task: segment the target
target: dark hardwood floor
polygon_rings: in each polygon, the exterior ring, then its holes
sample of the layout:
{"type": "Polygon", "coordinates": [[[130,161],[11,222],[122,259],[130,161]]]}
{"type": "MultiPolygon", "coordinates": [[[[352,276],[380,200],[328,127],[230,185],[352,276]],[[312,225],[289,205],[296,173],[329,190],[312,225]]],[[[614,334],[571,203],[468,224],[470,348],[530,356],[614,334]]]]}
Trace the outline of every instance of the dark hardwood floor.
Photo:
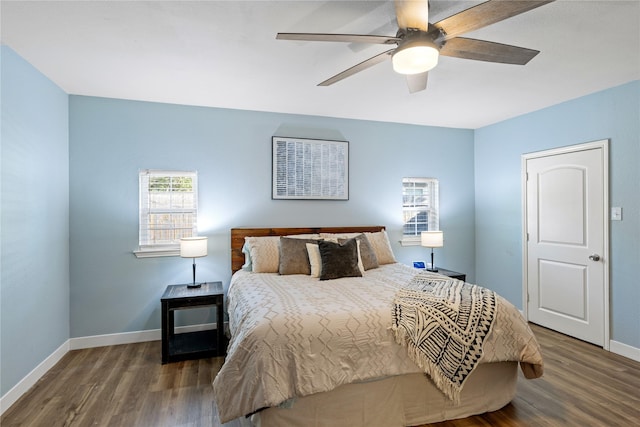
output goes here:
{"type": "MultiPolygon", "coordinates": [[[[3,415],[0,421],[2,427],[27,426],[31,427],[76,426],[220,426],[213,403],[211,382],[223,363],[222,357],[160,365],[161,350],[159,341],[151,342],[71,351],[30,390],[3,415]]],[[[464,419],[433,424],[428,427],[509,426],[622,426],[640,426],[640,363],[605,351],[597,347],[546,329],[531,325],[543,349],[545,361],[545,376],[536,380],[519,379],[517,396],[509,405],[498,411],[464,419]]]]}

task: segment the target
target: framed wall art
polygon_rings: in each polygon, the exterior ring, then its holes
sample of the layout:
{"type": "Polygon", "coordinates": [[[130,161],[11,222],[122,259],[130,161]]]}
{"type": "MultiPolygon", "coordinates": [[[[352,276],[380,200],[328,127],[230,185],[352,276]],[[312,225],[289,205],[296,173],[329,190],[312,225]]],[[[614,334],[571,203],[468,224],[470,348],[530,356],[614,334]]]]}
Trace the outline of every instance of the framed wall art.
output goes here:
{"type": "Polygon", "coordinates": [[[347,141],[338,141],[281,137],[273,136],[272,141],[272,199],[330,200],[348,200],[348,177],[349,153],[347,141]]]}

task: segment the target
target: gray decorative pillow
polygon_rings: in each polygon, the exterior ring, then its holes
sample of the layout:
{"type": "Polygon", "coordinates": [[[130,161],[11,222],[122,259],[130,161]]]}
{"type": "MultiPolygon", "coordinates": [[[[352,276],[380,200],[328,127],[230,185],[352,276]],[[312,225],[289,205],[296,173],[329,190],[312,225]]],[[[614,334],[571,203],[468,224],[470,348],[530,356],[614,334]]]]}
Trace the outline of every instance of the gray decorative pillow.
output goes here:
{"type": "Polygon", "coordinates": [[[358,244],[355,238],[348,240],[341,244],[327,241],[319,241],[318,244],[321,260],[321,265],[320,280],[329,280],[344,277],[361,277],[362,274],[358,265],[358,244]]]}
{"type": "MultiPolygon", "coordinates": [[[[360,243],[359,245],[360,255],[363,265],[365,271],[379,267],[378,259],[374,250],[366,236],[363,234],[359,234],[354,238],[360,243]]],[[[338,239],[339,243],[344,243],[347,239],[338,239]]]]}
{"type": "Polygon", "coordinates": [[[279,266],[278,271],[280,275],[302,274],[309,275],[311,272],[309,259],[307,250],[306,243],[316,243],[319,241],[315,239],[304,239],[298,238],[280,237],[279,254],[279,266]]]}
{"type": "Polygon", "coordinates": [[[395,259],[386,231],[384,230],[378,232],[366,232],[364,233],[367,237],[376,255],[379,265],[383,265],[397,262],[395,259]]]}

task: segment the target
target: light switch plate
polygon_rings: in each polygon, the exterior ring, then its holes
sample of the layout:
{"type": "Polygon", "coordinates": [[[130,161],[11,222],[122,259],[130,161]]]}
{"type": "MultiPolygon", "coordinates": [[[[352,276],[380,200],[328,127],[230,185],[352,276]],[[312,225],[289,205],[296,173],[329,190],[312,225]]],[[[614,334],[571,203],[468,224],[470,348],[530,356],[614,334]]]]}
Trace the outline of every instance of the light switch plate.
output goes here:
{"type": "Polygon", "coordinates": [[[611,210],[611,220],[614,221],[621,221],[622,219],[622,207],[612,207],[611,210]]]}

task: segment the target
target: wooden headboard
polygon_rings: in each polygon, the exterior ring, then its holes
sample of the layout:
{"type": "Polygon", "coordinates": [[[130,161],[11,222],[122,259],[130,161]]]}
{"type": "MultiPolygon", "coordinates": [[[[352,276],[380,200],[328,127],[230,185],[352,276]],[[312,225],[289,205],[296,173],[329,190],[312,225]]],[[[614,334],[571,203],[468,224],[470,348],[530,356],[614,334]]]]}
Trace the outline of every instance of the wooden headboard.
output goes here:
{"type": "Polygon", "coordinates": [[[302,234],[329,233],[343,233],[366,232],[377,232],[385,229],[385,226],[355,226],[351,227],[327,227],[271,228],[231,228],[231,268],[233,273],[240,269],[244,263],[245,259],[242,249],[246,237],[253,236],[278,236],[302,234]]]}

